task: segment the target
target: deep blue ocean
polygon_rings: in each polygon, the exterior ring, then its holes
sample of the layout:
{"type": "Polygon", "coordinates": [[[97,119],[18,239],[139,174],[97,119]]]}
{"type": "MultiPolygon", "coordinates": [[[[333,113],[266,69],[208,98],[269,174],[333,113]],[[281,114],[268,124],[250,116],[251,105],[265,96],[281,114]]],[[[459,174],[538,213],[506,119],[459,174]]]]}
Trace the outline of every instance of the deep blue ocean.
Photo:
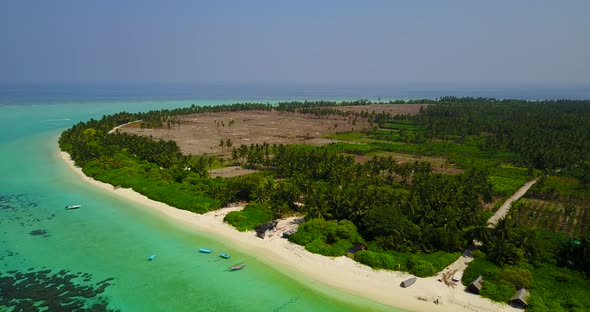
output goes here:
{"type": "Polygon", "coordinates": [[[445,96],[505,98],[533,100],[552,99],[590,99],[590,86],[562,86],[528,85],[517,86],[489,85],[427,84],[403,84],[376,86],[353,86],[257,85],[217,85],[165,84],[127,84],[60,85],[39,84],[13,85],[0,83],[0,104],[45,103],[120,101],[169,100],[220,100],[232,102],[237,101],[277,101],[326,99],[330,100],[343,99],[353,100],[360,99],[378,100],[413,99],[433,99],[445,96]]]}

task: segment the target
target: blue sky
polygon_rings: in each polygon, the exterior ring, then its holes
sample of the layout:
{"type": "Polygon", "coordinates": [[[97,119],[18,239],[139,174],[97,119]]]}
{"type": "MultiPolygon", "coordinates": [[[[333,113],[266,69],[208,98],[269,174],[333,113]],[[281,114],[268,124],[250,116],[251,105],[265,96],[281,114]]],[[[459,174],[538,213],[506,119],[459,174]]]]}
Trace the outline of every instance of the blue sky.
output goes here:
{"type": "Polygon", "coordinates": [[[590,0],[544,1],[540,0],[456,1],[222,1],[7,1],[0,2],[0,83],[41,82],[60,83],[131,82],[274,84],[378,85],[406,83],[532,85],[590,85],[590,0]]]}

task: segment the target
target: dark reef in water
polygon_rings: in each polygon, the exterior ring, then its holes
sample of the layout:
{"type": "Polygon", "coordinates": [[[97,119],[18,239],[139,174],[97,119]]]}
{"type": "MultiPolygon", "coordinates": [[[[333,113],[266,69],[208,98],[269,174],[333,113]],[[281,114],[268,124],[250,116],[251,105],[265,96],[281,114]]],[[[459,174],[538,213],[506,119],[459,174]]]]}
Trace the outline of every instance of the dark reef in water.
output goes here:
{"type": "Polygon", "coordinates": [[[53,220],[56,216],[55,214],[44,208],[40,207],[39,203],[33,200],[30,195],[24,194],[0,194],[0,225],[3,223],[16,223],[23,227],[39,226],[40,223],[53,220]]]}
{"type": "Polygon", "coordinates": [[[29,233],[32,236],[37,236],[47,237],[51,236],[49,235],[47,230],[39,229],[38,230],[34,230],[29,233]]]}
{"type": "Polygon", "coordinates": [[[70,271],[62,270],[56,273],[49,270],[34,271],[30,267],[26,272],[16,271],[0,272],[0,310],[7,309],[11,311],[107,311],[116,311],[108,308],[108,302],[105,296],[100,295],[111,285],[113,278],[108,278],[94,284],[91,283],[92,275],[88,273],[70,273],[70,271]]]}

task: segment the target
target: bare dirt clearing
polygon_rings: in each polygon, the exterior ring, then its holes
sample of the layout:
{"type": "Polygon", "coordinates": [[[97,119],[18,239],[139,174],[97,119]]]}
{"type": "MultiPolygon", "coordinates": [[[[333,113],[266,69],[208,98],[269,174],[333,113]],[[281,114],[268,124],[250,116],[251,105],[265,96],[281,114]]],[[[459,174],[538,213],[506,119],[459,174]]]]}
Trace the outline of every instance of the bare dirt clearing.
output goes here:
{"type": "Polygon", "coordinates": [[[238,166],[229,166],[231,167],[226,167],[222,168],[214,169],[209,170],[209,175],[211,178],[222,177],[226,178],[243,175],[253,173],[258,171],[256,170],[248,169],[238,166]]]}
{"type": "MultiPolygon", "coordinates": [[[[243,144],[247,145],[264,143],[273,144],[298,144],[323,145],[334,141],[324,138],[325,135],[339,131],[364,130],[372,127],[367,120],[359,117],[353,125],[353,117],[332,115],[321,118],[310,114],[304,114],[273,111],[241,111],[237,112],[216,112],[178,116],[180,126],[176,125],[170,129],[141,129],[138,124],[121,127],[118,131],[153,137],[154,139],[175,140],[184,154],[229,156],[230,149],[226,144],[229,138],[232,147],[238,147],[243,144]]],[[[388,112],[392,114],[416,114],[424,104],[375,104],[373,105],[345,106],[330,107],[341,110],[355,112],[365,111],[371,113],[388,112]]]]}

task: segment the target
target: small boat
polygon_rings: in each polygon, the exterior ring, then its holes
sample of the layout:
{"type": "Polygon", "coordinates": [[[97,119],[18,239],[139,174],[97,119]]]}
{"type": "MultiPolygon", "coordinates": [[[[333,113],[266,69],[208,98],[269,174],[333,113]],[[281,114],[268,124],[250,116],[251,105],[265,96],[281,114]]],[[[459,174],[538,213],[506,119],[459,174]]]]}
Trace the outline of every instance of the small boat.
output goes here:
{"type": "Polygon", "coordinates": [[[148,259],[148,261],[151,261],[155,259],[156,255],[155,254],[151,255],[148,259]]]}
{"type": "Polygon", "coordinates": [[[243,269],[246,266],[243,264],[239,265],[235,265],[230,267],[229,270],[231,271],[235,271],[243,269]]]}
{"type": "Polygon", "coordinates": [[[71,210],[72,209],[77,209],[81,207],[83,205],[77,204],[75,205],[71,205],[65,206],[65,209],[71,210]]]}
{"type": "Polygon", "coordinates": [[[204,248],[201,248],[200,247],[199,252],[204,253],[211,253],[212,251],[212,250],[204,248]]]}
{"type": "Polygon", "coordinates": [[[402,282],[401,282],[400,286],[404,288],[406,288],[412,285],[416,282],[417,278],[416,277],[412,277],[408,279],[402,282]]]}
{"type": "Polygon", "coordinates": [[[225,253],[221,253],[220,256],[221,257],[227,259],[231,258],[229,257],[231,256],[225,253]]]}

